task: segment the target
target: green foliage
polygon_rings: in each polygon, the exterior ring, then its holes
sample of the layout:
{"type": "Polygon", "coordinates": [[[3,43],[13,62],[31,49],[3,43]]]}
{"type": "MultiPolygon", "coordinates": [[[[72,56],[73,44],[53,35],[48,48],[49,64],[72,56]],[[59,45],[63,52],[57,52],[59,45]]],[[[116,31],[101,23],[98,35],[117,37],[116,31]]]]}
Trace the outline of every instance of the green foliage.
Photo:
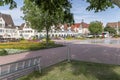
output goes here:
{"type": "MultiPolygon", "coordinates": [[[[91,11],[89,10],[95,10],[95,12],[103,11],[110,7],[113,8],[114,7],[113,4],[118,5],[116,6],[120,7],[120,0],[85,0],[91,5],[87,7],[87,10],[91,11]]],[[[53,0],[49,0],[45,2],[45,0],[29,0],[34,3],[35,3],[39,6],[43,5],[47,3],[48,3],[48,5],[50,4],[50,6],[45,6],[44,7],[42,6],[43,9],[46,10],[51,7],[52,7],[56,8],[60,6],[59,3],[64,2],[60,0],[55,0],[57,1],[53,0]],[[52,6],[51,4],[52,2],[52,6]]],[[[15,1],[16,0],[0,0],[0,6],[9,5],[11,6],[8,8],[12,9],[16,7],[17,7],[17,5],[15,1]]],[[[63,4],[64,6],[68,4],[63,4]]],[[[66,0],[67,2],[70,0],[66,0]]],[[[65,17],[69,17],[71,16],[67,16],[65,17]]],[[[70,13],[69,15],[71,15],[70,13]]],[[[72,20],[72,17],[71,18],[72,20]]]]}
{"type": "Polygon", "coordinates": [[[91,22],[89,26],[89,30],[91,34],[97,35],[102,33],[103,29],[101,28],[103,28],[102,23],[98,21],[93,21],[95,22],[91,22]]]}
{"type": "Polygon", "coordinates": [[[110,0],[112,3],[116,5],[120,8],[120,0],[110,0]]]}
{"type": "Polygon", "coordinates": [[[20,40],[22,41],[25,40],[23,36],[20,40]]]}
{"type": "Polygon", "coordinates": [[[115,35],[112,36],[115,38],[119,38],[120,36],[120,35],[115,34],[115,35]]]}
{"type": "Polygon", "coordinates": [[[33,36],[32,40],[37,40],[39,38],[37,36],[33,36]]]}
{"type": "Polygon", "coordinates": [[[34,72],[27,76],[25,76],[17,80],[120,80],[120,66],[111,65],[101,64],[95,63],[85,62],[75,61],[71,61],[71,63],[66,62],[62,62],[50,67],[43,69],[41,74],[38,72],[34,72]]]}
{"type": "Polygon", "coordinates": [[[8,55],[17,54],[22,53],[27,51],[29,50],[17,49],[4,49],[7,51],[8,55]]]}
{"type": "Polygon", "coordinates": [[[9,5],[10,7],[8,8],[12,9],[17,7],[17,5],[15,1],[16,0],[0,0],[0,6],[9,5]]]}
{"type": "Polygon", "coordinates": [[[87,0],[88,4],[89,2],[90,4],[86,9],[90,11],[90,10],[94,10],[95,12],[104,11],[108,8],[110,7],[113,8],[114,7],[112,2],[109,0],[87,0]]]}
{"type": "Polygon", "coordinates": [[[1,49],[3,50],[0,50],[0,56],[8,55],[8,53],[5,49],[1,49]]]}
{"type": "Polygon", "coordinates": [[[112,35],[116,34],[116,31],[113,27],[107,26],[104,28],[104,31],[106,31],[110,33],[112,35]]]}
{"type": "Polygon", "coordinates": [[[73,40],[74,38],[70,36],[68,36],[64,39],[69,40],[73,40]]]}
{"type": "Polygon", "coordinates": [[[25,16],[24,15],[24,19],[28,22],[29,22],[29,24],[32,28],[37,30],[40,31],[44,29],[46,30],[46,40],[47,44],[49,40],[49,36],[48,33],[49,31],[51,26],[53,25],[57,25],[61,23],[61,24],[68,23],[70,24],[74,23],[73,15],[70,10],[71,6],[72,8],[70,1],[66,0],[46,0],[48,1],[44,0],[25,0],[24,3],[24,5],[22,9],[25,16]]]}

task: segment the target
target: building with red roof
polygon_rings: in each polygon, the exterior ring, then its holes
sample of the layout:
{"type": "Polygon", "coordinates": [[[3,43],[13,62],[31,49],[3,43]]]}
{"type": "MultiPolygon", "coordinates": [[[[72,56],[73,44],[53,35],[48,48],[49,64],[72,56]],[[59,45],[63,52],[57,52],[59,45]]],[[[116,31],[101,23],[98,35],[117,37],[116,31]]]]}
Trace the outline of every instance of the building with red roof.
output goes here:
{"type": "Polygon", "coordinates": [[[77,32],[81,34],[88,34],[89,33],[88,26],[89,28],[89,24],[82,22],[80,23],[76,23],[72,25],[71,26],[71,30],[75,32],[77,32]]]}
{"type": "Polygon", "coordinates": [[[120,33],[119,31],[120,27],[120,22],[109,22],[105,25],[113,28],[117,31],[117,35],[118,34],[120,33]]]}

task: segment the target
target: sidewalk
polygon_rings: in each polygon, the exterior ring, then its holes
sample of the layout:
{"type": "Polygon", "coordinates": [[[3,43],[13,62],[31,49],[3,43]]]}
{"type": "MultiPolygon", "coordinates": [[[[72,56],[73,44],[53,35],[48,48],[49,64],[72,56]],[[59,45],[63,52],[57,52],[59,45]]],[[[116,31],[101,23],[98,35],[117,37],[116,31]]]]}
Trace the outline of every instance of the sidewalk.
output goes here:
{"type": "Polygon", "coordinates": [[[66,59],[67,55],[66,52],[67,54],[67,48],[65,47],[61,47],[57,48],[54,48],[41,50],[35,51],[26,52],[19,54],[4,56],[0,56],[0,65],[9,63],[14,62],[20,60],[26,59],[34,57],[41,56],[42,57],[41,61],[41,65],[44,67],[46,67],[53,64],[57,63],[66,59]]]}

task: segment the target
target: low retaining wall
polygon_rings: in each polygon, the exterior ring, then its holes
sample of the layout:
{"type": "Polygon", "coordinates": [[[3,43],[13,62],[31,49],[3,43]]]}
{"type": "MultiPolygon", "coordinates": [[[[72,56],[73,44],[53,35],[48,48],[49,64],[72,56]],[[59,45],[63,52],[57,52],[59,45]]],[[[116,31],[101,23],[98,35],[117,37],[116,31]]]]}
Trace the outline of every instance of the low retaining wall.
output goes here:
{"type": "Polygon", "coordinates": [[[6,64],[0,65],[0,80],[14,80],[20,77],[28,74],[34,71],[35,70],[41,70],[40,63],[40,61],[41,57],[33,57],[35,58],[31,58],[23,60],[22,60],[15,62],[6,64]]]}

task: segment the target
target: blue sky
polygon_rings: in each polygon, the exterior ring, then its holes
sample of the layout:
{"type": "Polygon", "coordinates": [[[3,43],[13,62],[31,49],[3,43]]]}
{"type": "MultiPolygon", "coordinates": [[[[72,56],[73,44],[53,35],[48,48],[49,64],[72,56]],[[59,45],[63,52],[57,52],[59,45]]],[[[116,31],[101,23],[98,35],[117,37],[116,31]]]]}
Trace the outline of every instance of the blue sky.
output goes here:
{"type": "MultiPolygon", "coordinates": [[[[100,21],[104,23],[104,25],[108,22],[115,22],[120,21],[120,15],[119,17],[120,13],[120,8],[119,8],[115,6],[116,7],[112,9],[110,8],[105,11],[100,12],[96,13],[95,13],[92,11],[87,11],[86,8],[89,4],[90,3],[86,3],[85,0],[73,0],[72,3],[73,6],[71,10],[74,15],[75,22],[78,23],[82,21],[83,18],[84,22],[90,23],[92,21],[100,21]]],[[[3,13],[10,14],[12,16],[13,20],[16,25],[20,25],[25,21],[23,20],[22,20],[21,16],[24,16],[21,10],[20,9],[23,5],[23,0],[14,0],[18,3],[17,4],[18,7],[12,10],[11,9],[10,11],[8,6],[5,6],[1,7],[0,5],[0,12],[3,13]]]]}

